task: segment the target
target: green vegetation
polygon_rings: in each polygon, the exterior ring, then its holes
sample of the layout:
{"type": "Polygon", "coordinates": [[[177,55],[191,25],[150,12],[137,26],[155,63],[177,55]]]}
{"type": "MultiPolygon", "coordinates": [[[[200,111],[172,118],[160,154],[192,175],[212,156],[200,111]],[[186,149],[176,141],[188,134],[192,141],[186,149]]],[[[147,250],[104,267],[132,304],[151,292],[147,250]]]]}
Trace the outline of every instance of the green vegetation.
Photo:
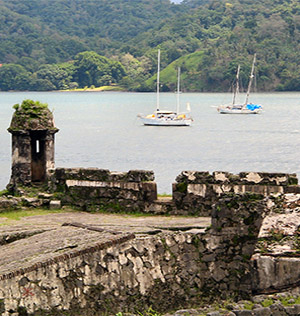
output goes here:
{"type": "Polygon", "coordinates": [[[60,213],[69,211],[73,211],[72,209],[66,210],[67,209],[61,210],[53,210],[37,208],[32,209],[28,208],[29,209],[21,210],[13,210],[4,212],[0,212],[0,218],[5,218],[8,220],[3,223],[0,224],[3,225],[7,225],[11,224],[11,221],[17,221],[24,217],[35,216],[40,215],[44,215],[56,213],[60,213]]]}
{"type": "Polygon", "coordinates": [[[161,314],[154,310],[150,307],[149,309],[142,313],[141,312],[137,313],[141,316],[160,316],[161,314]]]}
{"type": "Polygon", "coordinates": [[[15,111],[8,131],[29,130],[50,129],[54,129],[53,116],[51,112],[48,108],[48,104],[37,101],[29,100],[31,99],[25,99],[20,106],[20,104],[16,104],[12,107],[16,110],[15,111]]]}
{"type": "Polygon", "coordinates": [[[263,307],[267,307],[271,306],[274,302],[275,301],[271,298],[267,298],[269,299],[265,299],[261,304],[263,307]]]}
{"type": "Polygon", "coordinates": [[[172,197],[172,194],[168,194],[164,192],[165,193],[159,194],[156,195],[159,197],[172,197]]]}
{"type": "MultiPolygon", "coordinates": [[[[201,91],[205,90],[205,84],[203,81],[198,79],[201,77],[202,70],[204,66],[203,63],[203,59],[204,51],[198,51],[179,58],[175,61],[170,64],[164,69],[162,70],[160,78],[161,83],[163,86],[163,90],[167,91],[171,90],[174,91],[176,90],[177,74],[177,70],[179,66],[183,73],[181,77],[182,85],[183,90],[197,91],[201,91]]],[[[153,90],[156,82],[156,74],[146,81],[146,85],[150,87],[148,88],[153,90]]]]}
{"type": "Polygon", "coordinates": [[[188,192],[187,191],[188,184],[183,182],[180,183],[177,183],[176,186],[176,190],[177,190],[182,193],[188,192]]]}
{"type": "MultiPolygon", "coordinates": [[[[137,315],[142,316],[161,316],[161,314],[154,310],[150,307],[150,309],[149,307],[146,311],[140,312],[138,310],[137,315]]],[[[115,316],[122,316],[127,315],[127,313],[123,314],[122,312],[118,312],[115,316]]]]}
{"type": "Polygon", "coordinates": [[[281,297],[280,299],[281,303],[285,306],[291,306],[295,304],[300,304],[300,297],[286,296],[288,297],[281,297]]]}
{"type": "Polygon", "coordinates": [[[250,301],[248,303],[247,301],[244,305],[244,308],[247,310],[252,310],[254,306],[254,303],[250,301]]]}
{"type": "Polygon", "coordinates": [[[123,67],[119,62],[110,60],[108,58],[101,56],[91,50],[90,52],[84,52],[80,53],[75,57],[74,66],[73,77],[80,87],[102,86],[111,84],[119,81],[125,76],[125,71],[123,67]]]}
{"type": "Polygon", "coordinates": [[[270,228],[268,232],[270,235],[270,239],[274,242],[278,242],[282,241],[282,239],[286,237],[286,236],[283,230],[278,228],[271,228],[271,230],[270,228]]]}
{"type": "Polygon", "coordinates": [[[56,0],[34,0],[28,1],[12,0],[0,2],[0,25],[1,31],[0,44],[0,90],[31,90],[46,91],[50,90],[87,89],[92,87],[111,86],[116,84],[126,90],[137,91],[153,91],[155,87],[155,80],[157,48],[161,49],[162,87],[164,91],[174,90],[176,81],[176,68],[181,65],[182,75],[182,89],[188,91],[228,91],[234,79],[237,65],[241,64],[240,85],[243,90],[247,86],[253,53],[257,53],[256,86],[261,91],[283,90],[300,91],[300,5],[297,1],[283,0],[262,0],[258,2],[239,0],[185,0],[179,5],[172,4],[169,0],[93,1],[71,0],[67,2],[56,0]]]}
{"type": "Polygon", "coordinates": [[[5,189],[1,191],[0,192],[0,197],[5,196],[9,194],[9,191],[5,189]]]}
{"type": "Polygon", "coordinates": [[[48,108],[48,104],[44,103],[42,103],[39,101],[35,101],[27,99],[23,101],[21,105],[17,104],[16,103],[13,107],[19,114],[22,113],[32,118],[38,117],[43,114],[44,111],[48,108]]]}

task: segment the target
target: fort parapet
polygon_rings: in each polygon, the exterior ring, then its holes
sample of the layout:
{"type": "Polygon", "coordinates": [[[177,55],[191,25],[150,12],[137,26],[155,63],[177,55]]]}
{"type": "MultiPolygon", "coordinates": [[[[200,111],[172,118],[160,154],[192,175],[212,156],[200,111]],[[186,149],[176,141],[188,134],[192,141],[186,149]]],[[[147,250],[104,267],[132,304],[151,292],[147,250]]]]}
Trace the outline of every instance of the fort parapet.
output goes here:
{"type": "Polygon", "coordinates": [[[88,168],[58,168],[49,171],[51,176],[49,178],[52,191],[62,193],[61,196],[62,203],[81,207],[85,210],[95,209],[99,209],[118,212],[119,211],[129,211],[134,212],[139,211],[143,211],[147,205],[157,199],[157,186],[154,180],[154,174],[152,171],[136,170],[132,170],[128,172],[112,172],[106,169],[88,168]]]}
{"type": "Polygon", "coordinates": [[[251,193],[260,194],[266,197],[272,195],[290,193],[300,193],[296,174],[251,172],[242,172],[237,175],[226,172],[214,172],[184,171],[177,177],[173,187],[172,198],[159,199],[157,195],[157,187],[153,171],[137,170],[132,170],[128,172],[112,172],[106,169],[88,168],[58,168],[49,170],[49,185],[53,192],[60,192],[62,203],[75,205],[86,210],[95,210],[100,209],[115,212],[121,211],[134,212],[138,211],[147,213],[160,214],[210,216],[214,204],[218,202],[221,195],[225,193],[238,194],[251,193]]]}
{"type": "Polygon", "coordinates": [[[296,193],[300,193],[300,188],[298,184],[297,174],[277,173],[251,172],[242,172],[236,175],[228,172],[217,171],[212,173],[195,171],[183,171],[176,179],[176,183],[173,184],[173,200],[177,208],[183,212],[190,214],[202,216],[209,216],[213,206],[218,200],[221,195],[225,193],[239,194],[243,194],[248,192],[260,194],[266,197],[273,194],[296,193]]]}

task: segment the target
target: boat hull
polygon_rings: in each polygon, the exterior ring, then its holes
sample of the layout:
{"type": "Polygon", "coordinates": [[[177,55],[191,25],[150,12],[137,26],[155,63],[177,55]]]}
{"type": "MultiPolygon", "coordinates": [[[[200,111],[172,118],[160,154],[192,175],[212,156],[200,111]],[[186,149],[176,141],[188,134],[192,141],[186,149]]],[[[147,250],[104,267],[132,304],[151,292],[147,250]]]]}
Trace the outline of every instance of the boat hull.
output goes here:
{"type": "Polygon", "coordinates": [[[141,121],[144,125],[151,126],[189,126],[192,124],[192,120],[190,119],[170,119],[156,118],[152,118],[140,117],[141,121]]]}
{"type": "Polygon", "coordinates": [[[261,109],[252,110],[244,109],[229,109],[223,108],[225,109],[219,108],[218,111],[221,114],[259,114],[261,113],[261,109]]]}

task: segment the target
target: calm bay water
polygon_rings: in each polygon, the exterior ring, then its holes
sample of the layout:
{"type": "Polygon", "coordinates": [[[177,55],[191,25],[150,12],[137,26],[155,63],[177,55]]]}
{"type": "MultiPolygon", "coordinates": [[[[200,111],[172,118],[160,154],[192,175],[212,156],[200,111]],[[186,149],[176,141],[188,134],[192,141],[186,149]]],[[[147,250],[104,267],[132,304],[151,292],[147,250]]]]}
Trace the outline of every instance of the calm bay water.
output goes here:
{"type": "MultiPolygon", "coordinates": [[[[213,106],[231,102],[231,94],[199,93],[181,95],[182,111],[186,103],[190,101],[194,123],[193,127],[143,127],[136,116],[139,113],[149,114],[155,109],[156,93],[80,92],[1,92],[0,111],[0,190],[4,189],[9,180],[11,163],[11,136],[6,130],[9,125],[13,111],[12,106],[28,98],[48,103],[50,109],[54,111],[56,125],[60,130],[56,135],[56,167],[95,167],[109,169],[115,171],[126,171],[132,169],[141,169],[154,170],[159,193],[171,193],[171,184],[182,170],[214,171],[219,170],[237,173],[243,171],[296,172],[300,177],[300,93],[260,93],[251,95],[251,102],[263,104],[264,112],[260,115],[220,115],[213,106]]],[[[161,93],[161,109],[175,109],[176,97],[174,93],[161,93]]]]}

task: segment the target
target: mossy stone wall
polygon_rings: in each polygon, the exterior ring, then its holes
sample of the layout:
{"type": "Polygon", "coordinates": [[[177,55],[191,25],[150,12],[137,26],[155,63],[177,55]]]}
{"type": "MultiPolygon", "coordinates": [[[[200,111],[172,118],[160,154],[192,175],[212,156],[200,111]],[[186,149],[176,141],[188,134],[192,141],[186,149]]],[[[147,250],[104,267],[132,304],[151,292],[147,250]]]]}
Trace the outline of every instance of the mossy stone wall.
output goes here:
{"type": "Polygon", "coordinates": [[[218,171],[211,174],[209,172],[189,171],[183,171],[176,179],[176,181],[173,185],[173,198],[176,208],[186,213],[202,216],[209,216],[212,211],[212,206],[217,203],[221,195],[225,193],[243,194],[247,192],[261,194],[265,196],[269,196],[273,194],[296,193],[300,193],[300,188],[298,185],[298,180],[296,174],[278,173],[248,172],[242,172],[236,175],[226,172],[218,171]]]}

